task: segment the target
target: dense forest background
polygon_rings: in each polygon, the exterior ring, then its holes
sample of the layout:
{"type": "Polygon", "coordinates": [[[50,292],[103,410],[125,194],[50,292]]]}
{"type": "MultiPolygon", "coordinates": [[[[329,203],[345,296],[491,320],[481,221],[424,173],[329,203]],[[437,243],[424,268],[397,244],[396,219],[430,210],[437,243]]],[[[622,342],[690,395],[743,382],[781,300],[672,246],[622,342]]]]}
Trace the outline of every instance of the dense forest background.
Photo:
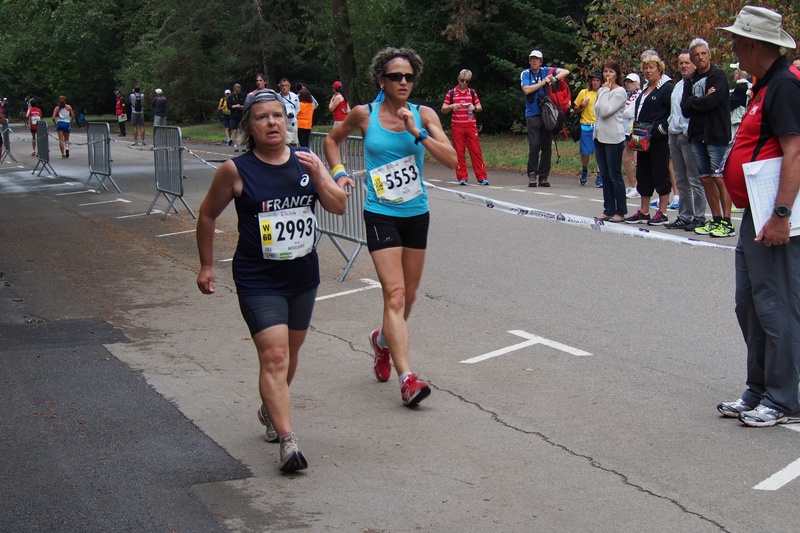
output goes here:
{"type": "MultiPolygon", "coordinates": [[[[376,51],[387,46],[409,46],[420,52],[426,68],[411,100],[439,109],[445,92],[454,85],[460,68],[469,68],[485,109],[480,122],[485,131],[521,130],[523,122],[523,100],[518,77],[532,48],[543,50],[546,64],[571,69],[570,84],[575,88],[585,83],[586,76],[607,56],[620,60],[627,71],[638,71],[638,53],[647,48],[657,49],[668,62],[697,35],[706,38],[714,48],[715,61],[722,65],[734,61],[728,37],[714,27],[731,24],[744,2],[728,0],[465,0],[376,2],[372,0],[203,0],[0,0],[0,16],[4,26],[0,39],[0,95],[10,99],[15,116],[26,94],[35,96],[45,111],[55,105],[57,96],[63,94],[78,113],[97,114],[113,112],[115,88],[127,95],[135,84],[148,96],[159,86],[169,101],[169,119],[174,122],[199,122],[211,119],[224,89],[241,82],[245,93],[253,89],[255,73],[264,73],[271,88],[283,77],[306,84],[321,104],[314,121],[330,121],[327,106],[333,80],[342,80],[352,103],[371,101],[376,91],[369,81],[370,60],[376,51]]],[[[784,13],[784,28],[798,38],[798,0],[768,6],[784,13]]]]}

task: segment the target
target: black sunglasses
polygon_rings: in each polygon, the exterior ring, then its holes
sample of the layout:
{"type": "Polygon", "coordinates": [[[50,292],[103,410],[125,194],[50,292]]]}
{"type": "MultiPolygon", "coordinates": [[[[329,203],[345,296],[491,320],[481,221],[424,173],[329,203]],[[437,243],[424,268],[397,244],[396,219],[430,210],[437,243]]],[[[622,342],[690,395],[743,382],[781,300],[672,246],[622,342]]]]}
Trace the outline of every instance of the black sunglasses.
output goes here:
{"type": "Polygon", "coordinates": [[[469,81],[469,80],[461,78],[459,78],[458,81],[463,83],[467,83],[468,85],[469,81]]]}
{"type": "Polygon", "coordinates": [[[408,74],[399,73],[395,72],[396,73],[388,73],[384,75],[384,77],[394,82],[399,82],[404,79],[409,83],[414,83],[415,81],[416,75],[412,73],[408,74]]]}

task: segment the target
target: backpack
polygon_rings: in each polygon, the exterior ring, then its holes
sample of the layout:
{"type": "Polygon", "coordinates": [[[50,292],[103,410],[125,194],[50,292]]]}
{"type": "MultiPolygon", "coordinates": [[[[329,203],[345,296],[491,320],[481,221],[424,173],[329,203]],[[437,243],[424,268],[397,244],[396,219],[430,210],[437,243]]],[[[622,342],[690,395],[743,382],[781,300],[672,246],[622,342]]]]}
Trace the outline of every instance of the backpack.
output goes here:
{"type": "MultiPolygon", "coordinates": [[[[454,93],[454,89],[450,89],[448,92],[449,105],[452,105],[453,101],[454,93]]],[[[475,90],[471,88],[469,89],[472,100],[473,107],[475,105],[475,101],[476,95],[475,90]]]]}
{"type": "Polygon", "coordinates": [[[565,116],[569,114],[571,108],[572,96],[570,88],[567,82],[563,80],[558,80],[548,86],[548,94],[550,98],[559,110],[565,116]]]}
{"type": "Polygon", "coordinates": [[[142,112],[142,107],[143,95],[140,93],[134,95],[135,99],[134,100],[134,111],[138,113],[142,112]]]}
{"type": "Polygon", "coordinates": [[[553,133],[560,131],[562,128],[566,119],[565,115],[559,109],[548,94],[540,94],[538,103],[541,111],[541,115],[545,128],[548,132],[553,133]]]}

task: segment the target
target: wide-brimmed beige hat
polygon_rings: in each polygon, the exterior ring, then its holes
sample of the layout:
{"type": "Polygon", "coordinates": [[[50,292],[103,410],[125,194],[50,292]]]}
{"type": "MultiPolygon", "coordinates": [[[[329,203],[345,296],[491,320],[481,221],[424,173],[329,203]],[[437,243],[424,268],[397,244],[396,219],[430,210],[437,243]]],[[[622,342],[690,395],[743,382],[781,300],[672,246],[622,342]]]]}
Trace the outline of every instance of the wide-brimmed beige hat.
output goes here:
{"type": "Polygon", "coordinates": [[[779,46],[794,49],[796,45],[795,41],[788,33],[781,29],[782,16],[778,13],[766,8],[746,5],[742,8],[732,26],[716,28],[741,36],[774,44],[779,46]]]}

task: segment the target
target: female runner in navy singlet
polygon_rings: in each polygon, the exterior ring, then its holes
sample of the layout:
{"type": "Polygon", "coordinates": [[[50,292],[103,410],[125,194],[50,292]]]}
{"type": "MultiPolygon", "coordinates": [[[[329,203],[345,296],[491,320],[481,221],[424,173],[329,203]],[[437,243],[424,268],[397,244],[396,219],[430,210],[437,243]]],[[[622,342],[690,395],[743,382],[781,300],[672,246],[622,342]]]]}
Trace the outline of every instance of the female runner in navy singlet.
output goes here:
{"type": "Polygon", "coordinates": [[[238,218],[239,239],[233,262],[233,274],[241,310],[257,349],[260,367],[258,383],[262,404],[257,413],[259,420],[267,427],[265,440],[280,443],[280,471],[289,472],[307,468],[307,462],[299,448],[291,426],[289,387],[297,367],[299,350],[307,334],[319,282],[319,267],[314,241],[314,206],[317,198],[328,213],[341,214],[345,212],[347,195],[333,180],[320,159],[313,152],[297,150],[286,145],[286,112],[273,90],[259,90],[248,99],[239,129],[241,137],[250,149],[247,153],[224,163],[216,172],[209,190],[200,208],[197,226],[197,241],[201,265],[196,283],[203,294],[213,294],[215,290],[213,243],[216,220],[232,200],[235,204],[238,218]]]}

